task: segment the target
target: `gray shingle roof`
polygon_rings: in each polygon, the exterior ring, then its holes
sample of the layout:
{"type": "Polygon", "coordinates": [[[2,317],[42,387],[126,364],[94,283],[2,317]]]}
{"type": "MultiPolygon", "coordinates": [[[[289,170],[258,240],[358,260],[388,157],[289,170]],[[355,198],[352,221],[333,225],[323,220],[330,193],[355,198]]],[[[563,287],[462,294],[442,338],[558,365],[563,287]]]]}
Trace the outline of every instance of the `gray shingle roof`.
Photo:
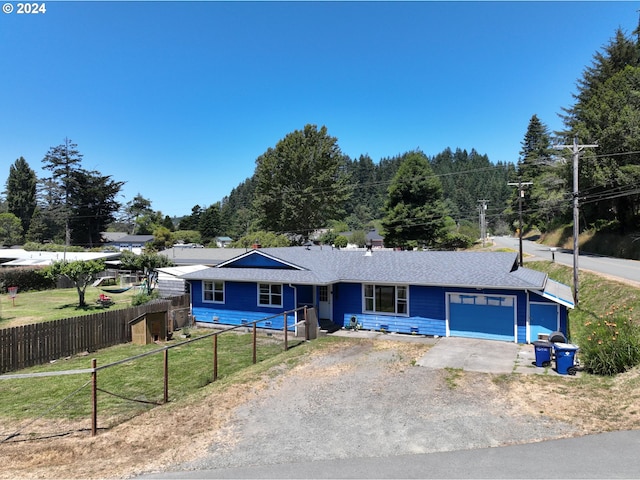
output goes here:
{"type": "Polygon", "coordinates": [[[195,280],[201,279],[237,281],[256,281],[320,285],[338,282],[373,282],[380,283],[482,288],[543,289],[547,278],[545,274],[517,266],[517,254],[505,252],[463,252],[375,251],[369,256],[360,251],[335,250],[329,247],[319,248],[290,247],[286,248],[268,248],[256,251],[257,255],[263,253],[297,266],[299,270],[264,269],[256,268],[211,268],[183,276],[184,279],[195,280]]]}

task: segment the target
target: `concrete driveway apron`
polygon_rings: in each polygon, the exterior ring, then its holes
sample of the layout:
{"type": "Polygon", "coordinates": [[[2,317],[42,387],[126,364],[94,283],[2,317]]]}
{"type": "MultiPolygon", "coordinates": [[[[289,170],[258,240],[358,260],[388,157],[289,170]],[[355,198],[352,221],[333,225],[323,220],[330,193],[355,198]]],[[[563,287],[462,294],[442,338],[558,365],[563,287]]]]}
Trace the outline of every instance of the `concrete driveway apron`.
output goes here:
{"type": "Polygon", "coordinates": [[[416,364],[420,366],[437,369],[448,368],[462,369],[468,371],[503,374],[515,373],[528,374],[545,374],[558,375],[553,368],[543,368],[535,366],[535,353],[533,345],[480,339],[452,337],[441,337],[435,344],[416,364]]]}

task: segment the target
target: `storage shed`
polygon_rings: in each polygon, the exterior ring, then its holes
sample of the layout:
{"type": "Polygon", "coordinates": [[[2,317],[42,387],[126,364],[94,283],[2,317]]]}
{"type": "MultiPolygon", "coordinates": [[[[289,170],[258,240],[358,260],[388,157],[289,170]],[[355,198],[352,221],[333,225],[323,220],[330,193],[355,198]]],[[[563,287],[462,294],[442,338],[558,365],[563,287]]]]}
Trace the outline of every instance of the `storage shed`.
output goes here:
{"type": "Polygon", "coordinates": [[[167,312],[157,312],[153,313],[146,313],[135,318],[129,322],[131,329],[132,343],[139,345],[144,345],[159,341],[166,341],[167,337],[167,312]]]}

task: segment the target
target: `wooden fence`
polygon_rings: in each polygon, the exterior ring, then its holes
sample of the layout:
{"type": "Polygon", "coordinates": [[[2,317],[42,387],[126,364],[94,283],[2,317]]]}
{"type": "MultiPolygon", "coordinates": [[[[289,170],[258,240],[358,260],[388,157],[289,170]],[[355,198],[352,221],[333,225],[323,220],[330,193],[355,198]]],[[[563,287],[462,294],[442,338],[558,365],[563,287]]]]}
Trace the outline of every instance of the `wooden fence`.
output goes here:
{"type": "Polygon", "coordinates": [[[173,330],[174,325],[182,327],[189,304],[189,295],[158,300],[139,306],[115,310],[107,310],[98,313],[46,322],[21,326],[0,330],[0,374],[18,370],[87,351],[91,351],[131,341],[131,331],[129,323],[132,319],[147,313],[168,312],[168,329],[173,330]]]}

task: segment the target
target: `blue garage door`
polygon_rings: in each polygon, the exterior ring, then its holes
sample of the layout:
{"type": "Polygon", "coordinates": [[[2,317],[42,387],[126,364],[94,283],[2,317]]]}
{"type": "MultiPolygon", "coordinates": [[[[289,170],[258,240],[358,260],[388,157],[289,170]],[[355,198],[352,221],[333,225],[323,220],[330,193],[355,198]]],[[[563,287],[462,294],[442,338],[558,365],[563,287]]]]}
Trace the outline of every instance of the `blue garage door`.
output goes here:
{"type": "Polygon", "coordinates": [[[515,298],[506,296],[473,295],[461,294],[450,294],[449,299],[449,332],[451,336],[492,339],[492,340],[515,341],[515,298]]]}
{"type": "Polygon", "coordinates": [[[548,334],[559,330],[559,306],[555,304],[530,303],[530,341],[532,342],[538,340],[538,334],[548,334]]]}

